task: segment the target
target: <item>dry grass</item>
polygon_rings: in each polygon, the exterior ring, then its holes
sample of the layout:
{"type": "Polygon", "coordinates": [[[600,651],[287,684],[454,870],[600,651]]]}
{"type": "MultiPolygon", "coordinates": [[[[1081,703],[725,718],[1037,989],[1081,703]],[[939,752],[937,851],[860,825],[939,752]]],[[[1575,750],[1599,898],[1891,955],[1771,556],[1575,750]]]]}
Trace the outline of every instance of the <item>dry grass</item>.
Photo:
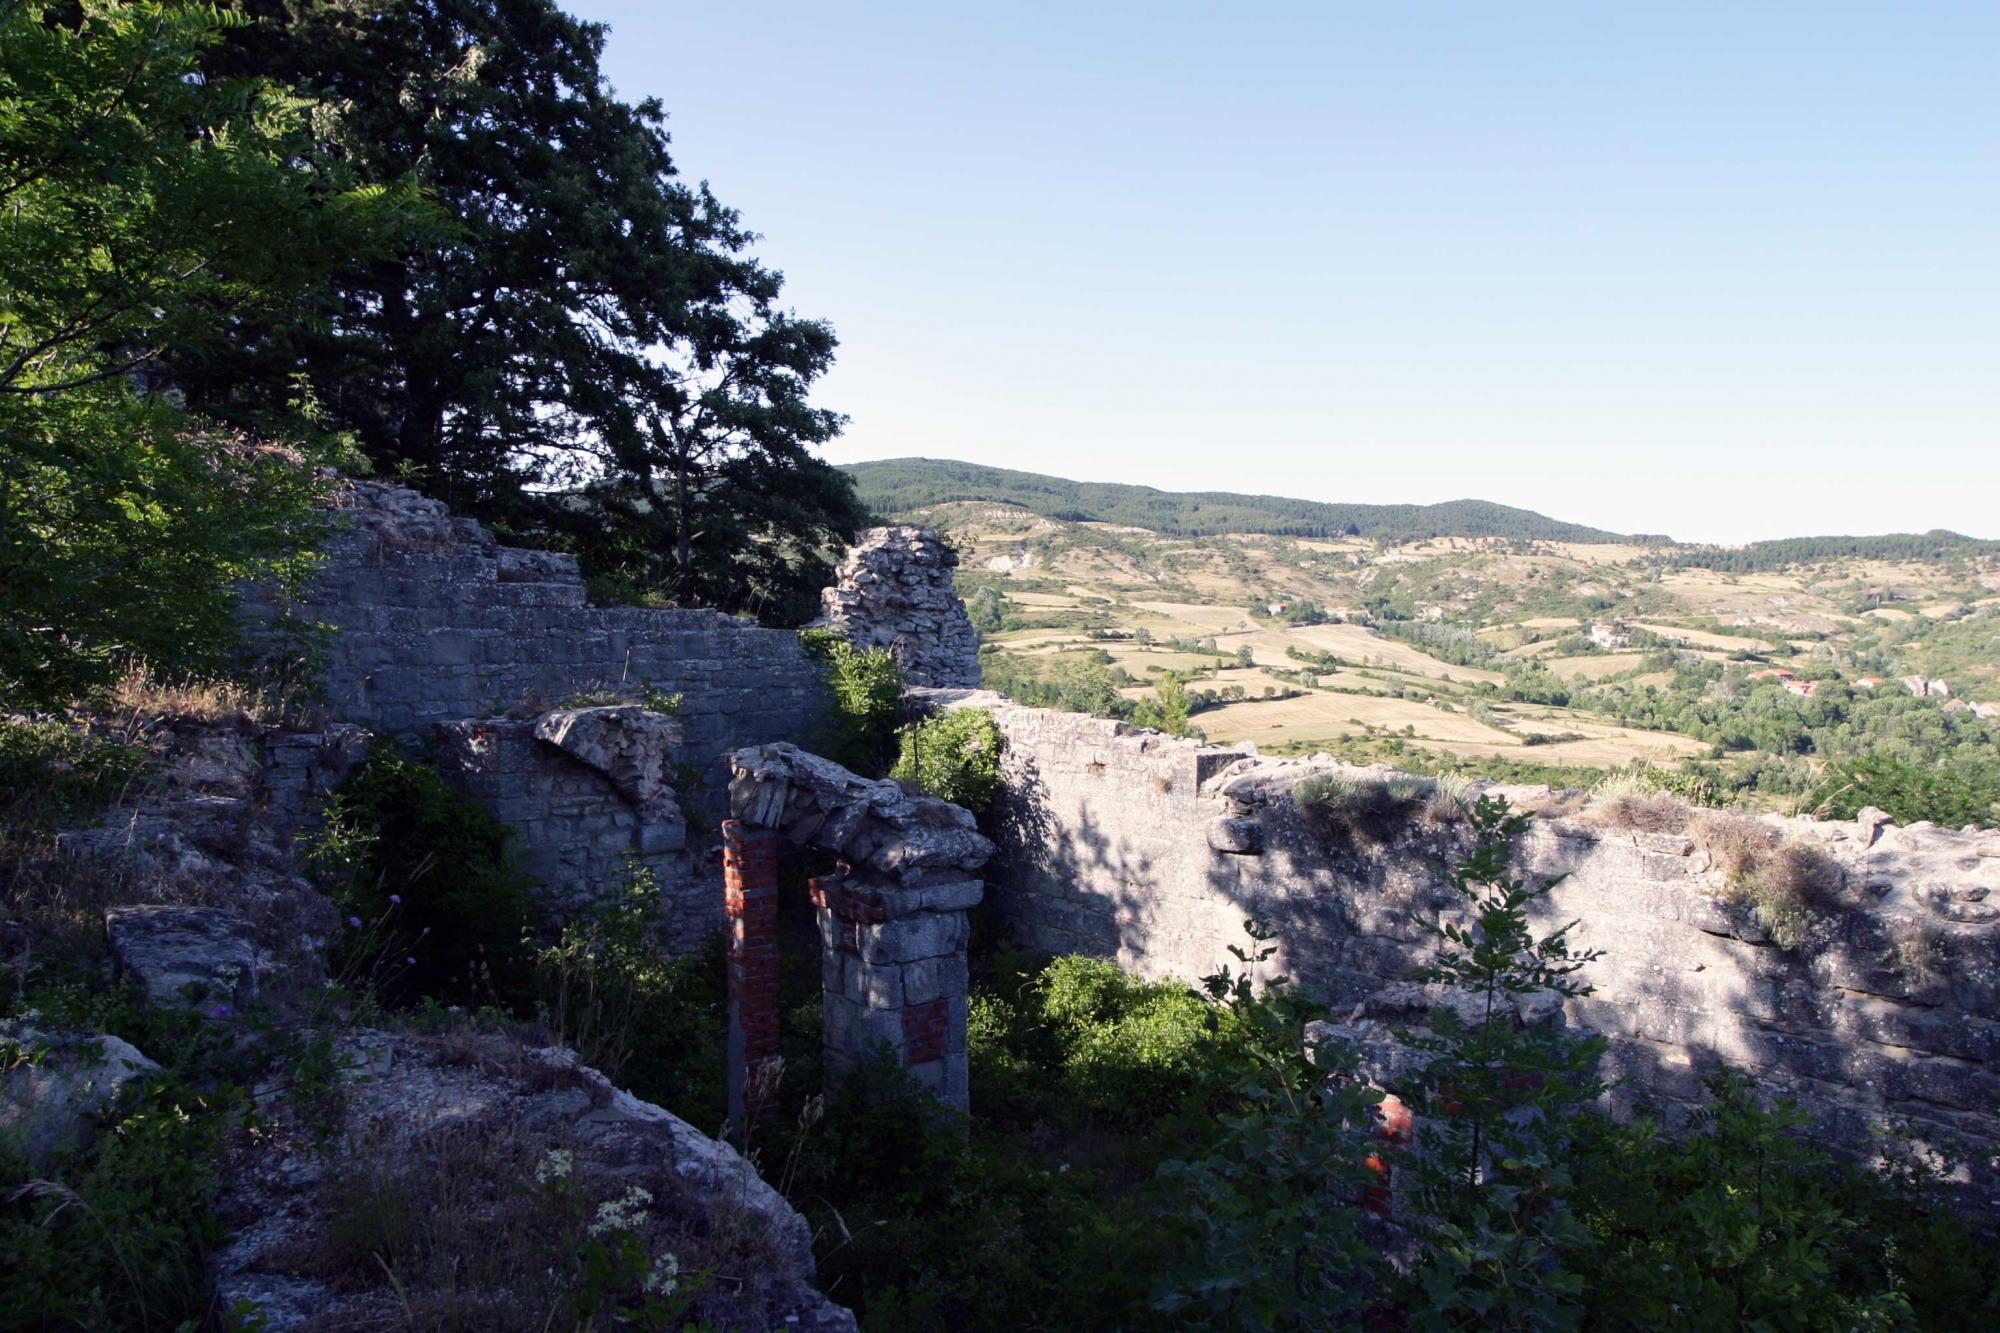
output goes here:
{"type": "Polygon", "coordinates": [[[1778,831],[1748,816],[1705,812],[1694,823],[1692,832],[1727,878],[1726,897],[1753,908],[1760,923],[1779,947],[1789,951],[1800,949],[1809,941],[1814,923],[1819,915],[1840,909],[1846,872],[1824,850],[1810,844],[1784,841],[1778,831]]]}
{"type": "Polygon", "coordinates": [[[1463,798],[1470,785],[1455,778],[1449,788],[1430,778],[1402,775],[1381,778],[1337,771],[1309,776],[1293,789],[1293,802],[1306,829],[1325,842],[1375,849],[1387,845],[1420,822],[1438,828],[1463,818],[1463,798]]]}
{"type": "Polygon", "coordinates": [[[183,722],[210,725],[238,725],[276,720],[263,697],[255,690],[239,682],[190,680],[175,682],[157,677],[144,662],[134,661],[108,689],[106,697],[109,712],[135,730],[147,724],[183,722]]]}

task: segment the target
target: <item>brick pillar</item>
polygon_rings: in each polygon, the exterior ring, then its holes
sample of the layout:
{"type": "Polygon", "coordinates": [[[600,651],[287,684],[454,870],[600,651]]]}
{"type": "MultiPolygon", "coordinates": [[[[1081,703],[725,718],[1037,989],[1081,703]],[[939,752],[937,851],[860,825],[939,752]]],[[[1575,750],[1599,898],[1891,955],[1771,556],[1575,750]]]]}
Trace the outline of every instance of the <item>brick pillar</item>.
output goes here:
{"type": "Polygon", "coordinates": [[[728,921],[728,1107],[731,1125],[740,1133],[763,1109],[760,1094],[770,1091],[765,1081],[774,1076],[779,1046],[778,981],[778,921],[777,834],[728,819],[722,825],[725,910],[728,921]]]}

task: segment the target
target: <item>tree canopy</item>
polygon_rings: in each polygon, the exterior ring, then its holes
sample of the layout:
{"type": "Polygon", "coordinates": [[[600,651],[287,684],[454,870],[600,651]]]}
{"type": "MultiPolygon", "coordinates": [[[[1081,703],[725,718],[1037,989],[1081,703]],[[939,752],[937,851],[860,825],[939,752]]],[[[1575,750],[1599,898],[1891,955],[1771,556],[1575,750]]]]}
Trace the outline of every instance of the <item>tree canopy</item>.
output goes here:
{"type": "Polygon", "coordinates": [[[314,486],[311,468],[335,441],[314,427],[292,384],[275,385],[257,436],[192,413],[158,382],[163,358],[222,345],[237,324],[304,302],[331,267],[361,260],[414,223],[420,212],[407,187],[355,184],[305,136],[306,103],[265,79],[199,77],[199,60],[236,21],[196,3],[86,1],[61,7],[15,2],[0,7],[0,506],[0,695],[30,702],[58,699],[101,680],[121,657],[144,657],[164,671],[212,667],[228,646],[233,582],[285,570],[314,486]]]}
{"type": "Polygon", "coordinates": [[[446,233],[414,236],[402,251],[342,271],[321,320],[272,321],[222,354],[186,357],[176,369],[199,401],[232,420],[265,407],[277,387],[300,375],[375,466],[493,524],[512,539],[573,549],[603,589],[631,597],[750,610],[777,621],[802,619],[832,571],[828,557],[864,518],[847,480],[811,452],[841,429],[842,417],[807,401],[836,347],[831,328],[781,307],[782,277],[750,254],[756,236],[710,190],[679,175],[657,101],[622,102],[606,84],[598,64],[606,29],[571,17],[546,0],[260,0],[247,6],[259,21],[234,32],[216,67],[280,80],[325,109],[313,122],[320,141],[371,182],[414,176],[450,220],[446,233]]]}

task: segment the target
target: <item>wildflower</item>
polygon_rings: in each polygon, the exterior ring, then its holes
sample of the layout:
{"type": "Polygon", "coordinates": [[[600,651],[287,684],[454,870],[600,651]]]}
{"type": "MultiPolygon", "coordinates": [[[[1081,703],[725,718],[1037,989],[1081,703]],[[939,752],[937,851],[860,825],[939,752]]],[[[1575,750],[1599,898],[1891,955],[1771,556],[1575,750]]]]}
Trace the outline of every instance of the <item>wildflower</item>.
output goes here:
{"type": "Polygon", "coordinates": [[[210,1016],[215,1019],[227,1019],[233,1016],[233,1009],[228,1004],[217,1004],[210,1012],[210,1016]]]}
{"type": "Polygon", "coordinates": [[[406,956],[406,964],[410,966],[415,966],[418,960],[413,956],[406,956]]]}
{"type": "Polygon", "coordinates": [[[359,929],[363,924],[361,919],[357,916],[352,916],[348,919],[348,923],[351,928],[359,929]]]}
{"type": "Polygon", "coordinates": [[[619,1199],[600,1203],[593,1221],[588,1229],[588,1235],[598,1237],[614,1232],[636,1230],[643,1220],[643,1208],[652,1202],[653,1196],[642,1187],[633,1186],[619,1199]]]}
{"type": "Polygon", "coordinates": [[[392,906],[400,906],[403,900],[400,895],[394,894],[390,894],[388,900],[392,906]]]}
{"type": "Polygon", "coordinates": [[[537,1184],[547,1184],[553,1181],[565,1180],[570,1176],[573,1165],[573,1152],[561,1149],[550,1149],[542,1161],[536,1165],[535,1177],[537,1184]]]}
{"type": "Polygon", "coordinates": [[[644,1289],[649,1293],[660,1296],[670,1296],[678,1287],[679,1267],[677,1258],[672,1252],[664,1252],[656,1259],[644,1282],[644,1289]]]}

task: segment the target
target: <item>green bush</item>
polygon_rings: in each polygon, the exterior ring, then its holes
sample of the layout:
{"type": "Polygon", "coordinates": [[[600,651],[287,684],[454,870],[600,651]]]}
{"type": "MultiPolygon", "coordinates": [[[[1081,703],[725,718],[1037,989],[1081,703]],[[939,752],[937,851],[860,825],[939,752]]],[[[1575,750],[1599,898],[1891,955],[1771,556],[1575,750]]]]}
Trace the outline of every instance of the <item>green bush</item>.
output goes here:
{"type": "Polygon", "coordinates": [[[1039,1021],[1050,1029],[1063,1090],[1076,1109],[1099,1121],[1144,1124],[1190,1105],[1200,1105],[1224,1083],[1233,1065],[1234,1043],[1225,1016],[1184,986],[1170,982],[1152,983],[1135,979],[1108,960],[1069,955],[1050,962],[1035,984],[1039,1021]]]}
{"type": "Polygon", "coordinates": [[[146,771],[150,758],[143,746],[104,739],[80,727],[54,721],[20,721],[0,717],[0,812],[10,824],[39,826],[83,816],[113,802],[146,771]]]}
{"type": "Polygon", "coordinates": [[[1863,807],[1875,806],[1903,824],[1926,820],[1948,827],[2000,827],[2000,765],[1981,769],[1969,764],[1950,766],[1912,764],[1883,753],[1833,763],[1808,801],[1816,814],[1833,819],[1853,819],[1863,807]]]}
{"type": "Polygon", "coordinates": [[[363,766],[332,795],[310,853],[349,922],[340,957],[342,974],[377,990],[385,1001],[407,1003],[425,995],[483,1003],[507,1002],[528,993],[531,976],[523,942],[529,923],[528,878],[509,846],[511,831],[493,815],[447,783],[433,765],[411,757],[392,742],[380,741],[371,749],[363,766]]]}
{"type": "Polygon", "coordinates": [[[0,1158],[0,1292],[0,1327],[27,1329],[166,1329],[199,1327],[212,1302],[207,1259],[222,1234],[213,1210],[214,1176],[220,1152],[220,1120],[184,1090],[163,1079],[124,1101],[91,1149],[38,1176],[17,1159],[0,1158]]]}
{"type": "Polygon", "coordinates": [[[989,807],[1000,783],[999,758],[1004,742],[993,716],[987,710],[967,708],[947,711],[901,729],[898,733],[900,752],[890,776],[920,788],[924,793],[980,813],[989,807]]]}
{"type": "Polygon", "coordinates": [[[895,758],[904,684],[899,667],[886,648],[859,649],[831,629],[800,630],[799,640],[809,655],[824,666],[834,708],[817,743],[822,754],[866,777],[884,777],[895,758]]]}
{"type": "Polygon", "coordinates": [[[1749,1079],[1725,1068],[1707,1077],[1710,1104],[1689,1131],[1669,1138],[1649,1115],[1624,1126],[1594,1115],[1579,1117],[1573,1128],[1574,1209],[1593,1239],[1569,1258],[1582,1275],[1592,1328],[1972,1329],[1992,1327],[2000,1311],[2000,1263],[1990,1242],[1935,1197],[1930,1173],[1897,1176],[1834,1159],[1811,1142],[1809,1119],[1789,1102],[1763,1108],[1749,1079]]]}

